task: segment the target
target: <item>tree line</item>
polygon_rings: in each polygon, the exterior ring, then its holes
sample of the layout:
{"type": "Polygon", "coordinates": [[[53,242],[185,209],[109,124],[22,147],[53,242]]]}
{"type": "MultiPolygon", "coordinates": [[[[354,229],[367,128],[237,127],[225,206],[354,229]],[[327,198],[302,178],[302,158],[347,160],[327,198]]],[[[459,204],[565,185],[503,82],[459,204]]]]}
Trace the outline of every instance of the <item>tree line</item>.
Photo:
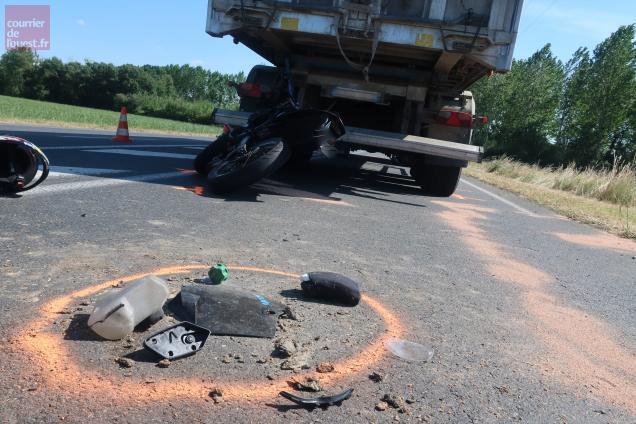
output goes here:
{"type": "MultiPolygon", "coordinates": [[[[566,64],[557,59],[548,44],[527,59],[515,60],[509,73],[482,79],[472,87],[477,106],[477,114],[489,116],[489,124],[475,130],[475,143],[485,146],[486,154],[492,156],[506,155],[525,162],[556,166],[573,163],[580,167],[593,166],[602,167],[619,163],[636,162],[636,56],[635,25],[622,26],[592,51],[580,47],[566,64]]],[[[197,123],[208,123],[213,107],[234,108],[239,103],[235,91],[227,85],[227,81],[245,81],[244,73],[224,74],[186,65],[150,66],[120,65],[90,61],[63,63],[59,58],[41,59],[30,49],[18,49],[5,52],[0,59],[0,94],[113,110],[126,105],[129,112],[197,123]]]]}
{"type": "Polygon", "coordinates": [[[29,49],[9,50],[0,57],[0,94],[68,104],[113,110],[125,105],[129,112],[196,123],[210,123],[210,116],[214,107],[234,108],[239,104],[235,90],[227,86],[227,81],[245,81],[244,73],[226,74],[206,70],[199,66],[179,65],[155,66],[150,65],[138,66],[127,64],[118,66],[108,63],[88,61],[84,63],[76,62],[63,63],[59,58],[42,59],[29,49]]]}
{"type": "Polygon", "coordinates": [[[525,162],[556,166],[573,163],[580,167],[605,167],[623,163],[636,163],[636,57],[635,24],[621,27],[591,51],[586,48],[579,48],[568,62],[563,63],[552,54],[549,44],[527,59],[514,61],[510,72],[503,75],[495,75],[477,82],[472,88],[478,113],[489,116],[489,124],[475,130],[475,142],[485,146],[486,155],[497,156],[506,155],[525,162]]]}

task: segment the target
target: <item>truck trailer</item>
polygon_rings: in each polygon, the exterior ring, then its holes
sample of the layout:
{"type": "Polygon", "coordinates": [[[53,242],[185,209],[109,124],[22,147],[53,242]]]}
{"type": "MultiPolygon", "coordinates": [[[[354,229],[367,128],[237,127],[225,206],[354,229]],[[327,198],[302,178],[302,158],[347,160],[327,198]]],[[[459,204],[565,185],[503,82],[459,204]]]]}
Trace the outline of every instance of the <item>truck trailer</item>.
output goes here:
{"type": "MultiPolygon", "coordinates": [[[[273,66],[256,65],[247,75],[247,82],[270,87],[288,83],[301,106],[328,110],[339,115],[346,126],[346,132],[336,144],[342,154],[357,150],[383,153],[398,163],[410,167],[410,173],[426,196],[449,196],[454,192],[463,168],[471,161],[481,161],[483,148],[471,144],[473,126],[486,118],[475,116],[475,101],[468,88],[481,77],[510,71],[523,0],[208,0],[206,32],[214,37],[232,37],[234,42],[243,44],[270,62],[273,66]]],[[[267,106],[253,99],[241,99],[239,111],[216,110],[212,118],[216,124],[243,125],[250,114],[267,106]]],[[[295,151],[291,159],[299,164],[310,159],[312,151],[295,151]]]]}

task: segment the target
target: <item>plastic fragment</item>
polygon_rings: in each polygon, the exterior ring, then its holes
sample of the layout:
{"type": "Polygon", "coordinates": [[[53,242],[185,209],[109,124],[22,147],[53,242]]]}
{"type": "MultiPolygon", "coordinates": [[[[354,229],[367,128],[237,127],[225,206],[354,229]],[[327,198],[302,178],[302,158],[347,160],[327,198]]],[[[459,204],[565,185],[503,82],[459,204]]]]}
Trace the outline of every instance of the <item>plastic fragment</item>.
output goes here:
{"type": "Polygon", "coordinates": [[[210,333],[208,329],[193,324],[188,322],[182,322],[159,332],[147,338],[144,342],[144,347],[156,353],[166,359],[173,360],[196,353],[203,347],[210,333]]]}
{"type": "Polygon", "coordinates": [[[336,273],[328,272],[311,272],[301,276],[301,287],[304,293],[311,297],[318,298],[337,303],[349,306],[355,306],[359,303],[361,296],[359,284],[353,280],[345,276],[336,273]]]}
{"type": "Polygon", "coordinates": [[[395,355],[405,360],[413,362],[430,362],[434,354],[434,349],[417,343],[399,339],[394,339],[386,342],[385,347],[395,355]]]}
{"type": "Polygon", "coordinates": [[[169,307],[175,314],[185,321],[189,321],[208,329],[213,335],[224,335],[273,338],[276,332],[278,317],[285,311],[285,306],[262,295],[254,292],[237,288],[230,285],[212,285],[191,284],[182,287],[180,294],[170,302],[169,307]]]}

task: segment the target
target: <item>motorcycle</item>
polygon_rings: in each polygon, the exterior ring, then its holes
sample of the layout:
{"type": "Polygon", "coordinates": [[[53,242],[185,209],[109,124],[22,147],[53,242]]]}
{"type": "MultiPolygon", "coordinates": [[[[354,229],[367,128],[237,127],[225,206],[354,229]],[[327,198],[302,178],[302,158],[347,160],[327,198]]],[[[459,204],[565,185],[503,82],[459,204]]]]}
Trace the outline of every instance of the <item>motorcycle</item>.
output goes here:
{"type": "MultiPolygon", "coordinates": [[[[245,126],[232,128],[225,126],[223,134],[198,154],[194,161],[194,167],[197,173],[207,176],[208,185],[212,191],[219,193],[229,192],[252,184],[274,173],[289,161],[293,151],[311,152],[325,145],[333,145],[346,131],[340,118],[331,112],[314,109],[301,109],[294,100],[290,89],[275,106],[252,113],[245,126]]],[[[241,98],[248,96],[253,97],[273,96],[277,94],[252,83],[229,83],[234,87],[241,98]]]]}

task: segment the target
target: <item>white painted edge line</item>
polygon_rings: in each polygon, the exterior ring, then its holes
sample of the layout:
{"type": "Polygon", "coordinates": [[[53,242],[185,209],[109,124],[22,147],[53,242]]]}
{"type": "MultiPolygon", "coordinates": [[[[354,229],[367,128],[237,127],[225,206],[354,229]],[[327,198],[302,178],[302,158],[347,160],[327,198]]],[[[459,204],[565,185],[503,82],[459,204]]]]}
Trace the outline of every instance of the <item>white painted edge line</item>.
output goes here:
{"type": "MultiPolygon", "coordinates": [[[[163,142],[168,142],[172,140],[179,139],[187,140],[189,142],[200,142],[209,143],[215,140],[216,135],[209,138],[210,139],[185,136],[172,136],[166,135],[164,136],[151,134],[147,135],[143,133],[133,133],[130,134],[131,138],[136,138],[145,139],[147,140],[141,140],[147,142],[151,139],[156,142],[162,143],[163,142]]],[[[78,139],[85,138],[96,138],[107,139],[110,141],[114,133],[107,133],[103,134],[93,134],[63,135],[57,135],[58,138],[74,138],[78,139]]]]}
{"type": "Polygon", "coordinates": [[[188,175],[181,172],[176,171],[172,172],[131,176],[124,179],[115,179],[103,178],[96,180],[83,181],[50,185],[44,184],[29,191],[24,193],[25,197],[80,190],[97,188],[102,187],[122,185],[140,182],[152,181],[170,178],[188,176],[188,175]]]}
{"type": "Polygon", "coordinates": [[[129,170],[114,169],[96,168],[75,167],[57,166],[52,166],[48,177],[62,177],[83,175],[84,176],[95,176],[107,174],[116,174],[130,172],[134,172],[129,170]]]}
{"type": "Polygon", "coordinates": [[[82,150],[88,152],[94,152],[104,154],[115,154],[135,156],[150,157],[175,158],[178,159],[194,159],[197,155],[189,154],[182,154],[166,152],[161,152],[142,150],[116,149],[102,149],[98,150],[82,150]]]}
{"type": "MultiPolygon", "coordinates": [[[[38,146],[45,152],[52,150],[73,150],[96,149],[108,149],[119,148],[112,145],[80,145],[76,146],[52,146],[48,147],[44,146],[38,146]]],[[[131,144],[129,145],[125,145],[125,149],[140,148],[156,148],[179,147],[206,147],[203,146],[192,144],[131,144]]],[[[123,145],[118,147],[124,147],[123,145]]]]}
{"type": "Polygon", "coordinates": [[[500,196],[488,190],[466,180],[467,179],[462,179],[461,182],[477,190],[482,192],[499,201],[513,208],[522,213],[535,218],[539,218],[540,216],[520,206],[515,203],[500,196]]]}

